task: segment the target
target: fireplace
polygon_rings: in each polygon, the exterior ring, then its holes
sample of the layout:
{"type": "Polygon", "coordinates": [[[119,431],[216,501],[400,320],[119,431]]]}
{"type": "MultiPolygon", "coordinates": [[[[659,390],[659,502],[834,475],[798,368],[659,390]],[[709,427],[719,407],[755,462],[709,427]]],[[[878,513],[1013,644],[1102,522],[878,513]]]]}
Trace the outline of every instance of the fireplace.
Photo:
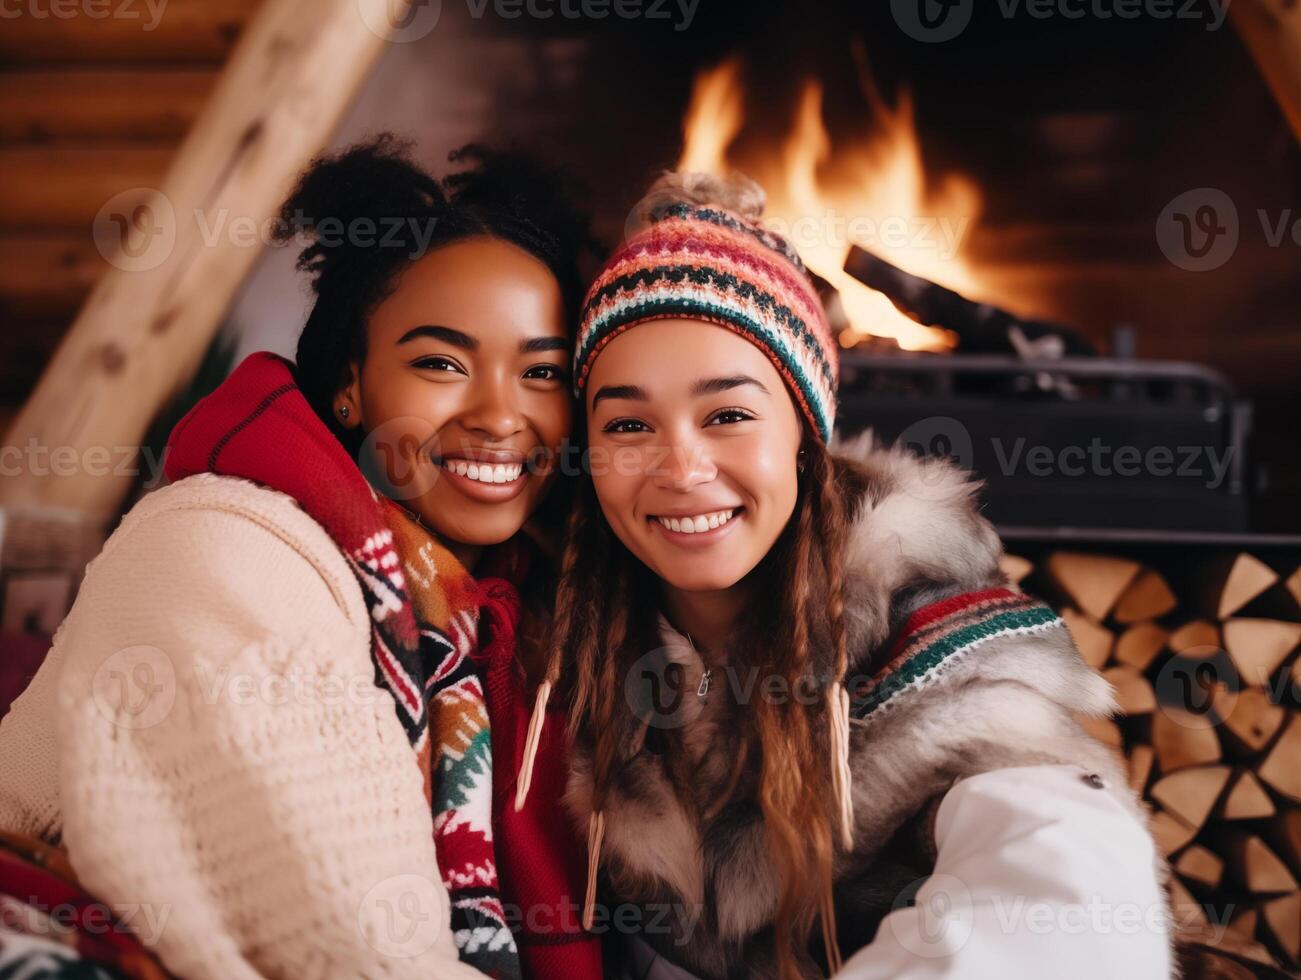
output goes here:
{"type": "MultiPolygon", "coordinates": [[[[585,178],[601,234],[613,244],[640,190],[663,168],[742,169],[766,184],[773,226],[791,235],[810,268],[824,279],[855,380],[869,363],[904,380],[932,358],[1019,353],[1004,339],[975,349],[944,322],[920,323],[842,269],[853,243],[919,277],[1009,313],[1018,323],[1060,326],[1066,354],[1096,353],[1133,362],[1089,383],[1063,373],[1056,388],[1034,385],[1033,402],[1008,398],[1010,416],[997,424],[1004,445],[1033,434],[1020,422],[1072,407],[1064,392],[1105,389],[1131,434],[1108,449],[1193,446],[1232,460],[1202,501],[1163,511],[1161,493],[1180,494],[1180,480],[1151,479],[1130,505],[1095,508],[1093,518],[1072,508],[1097,500],[1080,481],[1059,507],[1034,515],[1036,527],[1070,524],[1213,531],[1296,531],[1301,472],[1289,445],[1292,393],[1301,370],[1301,246],[1292,242],[1292,224],[1301,218],[1301,150],[1248,52],[1213,3],[1185,7],[1184,16],[1074,17],[1042,6],[980,5],[957,35],[937,42],[895,15],[900,4],[822,3],[813,8],[719,1],[603,18],[500,16],[495,8],[444,1],[435,30],[391,46],[362,92],[335,143],[385,128],[414,134],[431,160],[470,138],[505,139],[540,148],[585,178]],[[1237,209],[1237,246],[1228,258],[1183,255],[1174,209],[1200,219],[1205,200],[1237,209]]],[[[246,349],[270,346],[289,352],[301,312],[290,255],[266,257],[232,313],[246,349]]],[[[848,387],[850,425],[875,425],[891,437],[940,411],[921,387],[902,415],[848,387]]],[[[1027,374],[1012,363],[1002,383],[986,372],[976,381],[955,362],[937,374],[981,390],[987,404],[999,384],[1010,396],[1027,374]]],[[[1055,347],[1030,330],[1019,357],[1052,355],[1055,347]]],[[[1065,438],[1089,449],[1090,409],[1065,438]]],[[[1000,473],[986,466],[996,504],[1000,473]]]]}

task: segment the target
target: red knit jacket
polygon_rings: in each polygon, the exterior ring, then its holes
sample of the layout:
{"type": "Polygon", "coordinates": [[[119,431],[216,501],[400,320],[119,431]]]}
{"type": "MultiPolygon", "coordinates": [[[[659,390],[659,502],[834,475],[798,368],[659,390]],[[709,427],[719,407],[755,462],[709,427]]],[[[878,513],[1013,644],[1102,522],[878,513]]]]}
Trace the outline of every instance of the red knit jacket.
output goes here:
{"type": "Polygon", "coordinates": [[[514,929],[526,980],[599,980],[602,976],[601,938],[581,929],[580,920],[586,873],[586,854],[561,802],[568,772],[565,713],[561,707],[549,707],[539,746],[531,785],[524,809],[515,812],[515,791],[532,705],[515,665],[519,601],[514,589],[500,578],[481,579],[486,597],[480,628],[482,670],[492,734],[493,765],[493,830],[501,891],[507,919],[514,929]]]}

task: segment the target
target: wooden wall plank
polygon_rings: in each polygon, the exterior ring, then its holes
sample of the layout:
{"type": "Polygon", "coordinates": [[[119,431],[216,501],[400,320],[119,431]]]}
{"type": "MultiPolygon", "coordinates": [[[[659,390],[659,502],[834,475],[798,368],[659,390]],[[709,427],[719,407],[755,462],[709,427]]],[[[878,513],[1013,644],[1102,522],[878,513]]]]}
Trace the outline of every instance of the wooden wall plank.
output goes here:
{"type": "Polygon", "coordinates": [[[105,145],[100,144],[14,145],[0,148],[0,172],[6,175],[0,183],[0,231],[29,230],[72,230],[89,237],[95,217],[102,207],[119,193],[138,188],[157,188],[176,149],[170,142],[105,145]]]}
{"type": "Polygon", "coordinates": [[[83,231],[24,235],[0,235],[0,315],[9,331],[20,329],[24,320],[66,318],[69,322],[102,272],[109,266],[95,247],[89,234],[83,231]]]}
{"type": "Polygon", "coordinates": [[[218,69],[201,67],[188,69],[144,69],[83,71],[53,69],[14,71],[0,74],[0,140],[38,142],[67,139],[181,139],[199,113],[219,74],[218,69]]]}
{"type": "Polygon", "coordinates": [[[230,54],[245,24],[261,4],[261,0],[120,0],[88,0],[71,4],[66,0],[25,0],[16,6],[21,15],[5,19],[0,34],[0,60],[17,66],[47,63],[202,62],[221,64],[230,54]]]}

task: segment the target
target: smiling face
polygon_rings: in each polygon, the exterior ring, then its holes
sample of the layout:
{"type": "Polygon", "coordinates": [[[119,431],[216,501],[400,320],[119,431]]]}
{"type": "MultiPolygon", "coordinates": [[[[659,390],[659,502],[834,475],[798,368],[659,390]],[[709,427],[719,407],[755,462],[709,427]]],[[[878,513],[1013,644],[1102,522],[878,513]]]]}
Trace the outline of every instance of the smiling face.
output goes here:
{"type": "Polygon", "coordinates": [[[570,348],[561,289],[546,265],[520,248],[496,239],[480,236],[441,247],[407,266],[392,293],[373,311],[368,324],[366,357],[335,399],[336,418],[348,408],[343,424],[365,432],[361,464],[388,494],[416,513],[425,525],[450,542],[474,546],[500,543],[519,531],[549,486],[552,460],[570,431],[572,420],[568,364],[570,348]]]}
{"type": "Polygon", "coordinates": [[[615,337],[594,360],[585,393],[594,485],[605,518],[624,545],[669,585],[689,593],[730,589],[755,568],[775,543],[794,511],[798,490],[797,456],[802,440],[801,422],[781,376],[760,348],[726,328],[694,320],[668,319],[642,324],[615,337]]]}

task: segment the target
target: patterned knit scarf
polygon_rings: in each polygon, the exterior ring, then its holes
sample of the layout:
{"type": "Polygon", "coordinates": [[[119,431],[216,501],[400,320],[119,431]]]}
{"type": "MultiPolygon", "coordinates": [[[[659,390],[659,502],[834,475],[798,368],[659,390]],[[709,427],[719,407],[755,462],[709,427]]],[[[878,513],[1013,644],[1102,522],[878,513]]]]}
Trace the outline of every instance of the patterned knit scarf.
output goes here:
{"type": "Polygon", "coordinates": [[[928,685],[942,674],[944,670],[989,641],[1001,637],[1066,629],[1064,622],[1049,606],[1031,596],[1005,588],[991,588],[956,595],[925,606],[911,614],[901,628],[890,647],[890,659],[871,679],[859,684],[851,694],[851,716],[860,720],[893,707],[899,695],[928,685]]]}
{"type": "MultiPolygon", "coordinates": [[[[351,564],[372,619],[371,652],[377,685],[389,691],[423,774],[432,811],[439,870],[451,897],[453,929],[461,958],[486,974],[511,980],[521,975],[518,953],[502,906],[491,829],[491,739],[483,689],[471,657],[478,643],[479,607],[490,598],[446,549],[402,507],[375,492],[353,460],[310,407],[295,382],[289,361],[263,352],[249,356],[216,391],[193,408],[171,432],[164,469],[170,481],[205,472],[247,479],[289,495],[328,532],[351,564]]],[[[490,606],[496,616],[510,616],[509,583],[494,581],[490,606]]]]}

